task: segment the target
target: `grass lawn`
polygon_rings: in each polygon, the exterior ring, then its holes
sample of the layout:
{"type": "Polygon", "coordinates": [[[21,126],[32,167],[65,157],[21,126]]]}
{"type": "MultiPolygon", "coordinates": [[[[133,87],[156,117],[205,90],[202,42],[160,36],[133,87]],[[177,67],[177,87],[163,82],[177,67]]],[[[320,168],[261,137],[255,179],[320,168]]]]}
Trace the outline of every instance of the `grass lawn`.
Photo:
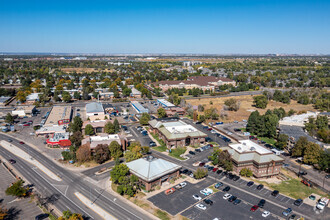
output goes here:
{"type": "Polygon", "coordinates": [[[179,147],[175,149],[172,149],[170,153],[168,154],[171,156],[181,160],[185,160],[186,159],[179,156],[184,153],[185,153],[186,149],[187,148],[183,147],[185,148],[179,147]]]}
{"type": "Polygon", "coordinates": [[[311,195],[313,193],[323,196],[327,196],[325,193],[320,190],[314,188],[308,187],[301,183],[299,179],[291,179],[287,181],[283,181],[279,184],[270,184],[264,181],[257,181],[257,182],[265,185],[274,190],[278,190],[281,193],[296,199],[304,199],[311,195]]]}
{"type": "Polygon", "coordinates": [[[208,188],[212,189],[214,193],[221,191],[213,186],[215,185],[213,185],[209,187],[208,188]]]}
{"type": "Polygon", "coordinates": [[[163,211],[159,209],[157,210],[156,210],[155,214],[159,219],[164,220],[170,220],[170,218],[167,212],[163,211]]]}
{"type": "Polygon", "coordinates": [[[259,140],[264,141],[268,144],[269,144],[274,146],[276,142],[276,140],[272,138],[262,137],[258,137],[259,140]]]}
{"type": "Polygon", "coordinates": [[[168,149],[167,148],[166,146],[159,146],[151,148],[160,152],[164,152],[168,149]]]}

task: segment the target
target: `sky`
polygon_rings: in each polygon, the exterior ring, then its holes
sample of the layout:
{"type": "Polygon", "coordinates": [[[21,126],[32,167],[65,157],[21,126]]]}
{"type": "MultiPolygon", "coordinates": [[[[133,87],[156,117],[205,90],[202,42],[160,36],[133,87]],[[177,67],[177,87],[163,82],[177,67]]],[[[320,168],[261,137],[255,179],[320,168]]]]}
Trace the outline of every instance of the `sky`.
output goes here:
{"type": "Polygon", "coordinates": [[[0,52],[39,52],[62,53],[170,53],[229,54],[330,54],[330,0],[280,0],[276,1],[272,0],[181,0],[125,1],[99,0],[87,1],[83,0],[33,1],[14,1],[0,0],[0,52]]]}

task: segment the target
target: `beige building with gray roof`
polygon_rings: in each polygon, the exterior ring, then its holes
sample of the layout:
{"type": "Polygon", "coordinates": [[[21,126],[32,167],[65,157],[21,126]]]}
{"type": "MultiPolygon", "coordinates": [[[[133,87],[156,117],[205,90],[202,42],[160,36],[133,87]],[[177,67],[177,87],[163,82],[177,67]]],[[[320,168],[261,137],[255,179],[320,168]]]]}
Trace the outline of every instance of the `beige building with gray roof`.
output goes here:
{"type": "Polygon", "coordinates": [[[281,157],[277,156],[271,151],[257,144],[250,140],[242,140],[235,144],[231,144],[228,146],[220,148],[226,150],[230,153],[232,159],[234,171],[238,173],[244,168],[248,168],[252,171],[254,176],[258,178],[271,177],[279,174],[284,160],[281,157]]]}
{"type": "Polygon", "coordinates": [[[168,148],[184,147],[185,146],[196,145],[204,143],[207,136],[206,134],[200,131],[194,127],[180,120],[174,119],[164,118],[166,119],[160,119],[156,120],[156,119],[149,121],[150,128],[153,133],[158,135],[160,139],[162,139],[165,143],[168,148]]]}

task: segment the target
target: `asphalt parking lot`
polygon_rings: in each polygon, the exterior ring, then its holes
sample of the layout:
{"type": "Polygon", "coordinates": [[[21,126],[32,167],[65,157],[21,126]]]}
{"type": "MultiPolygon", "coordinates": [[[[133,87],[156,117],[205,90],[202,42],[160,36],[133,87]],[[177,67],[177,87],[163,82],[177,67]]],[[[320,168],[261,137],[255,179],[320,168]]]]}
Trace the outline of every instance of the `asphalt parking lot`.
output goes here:
{"type": "Polygon", "coordinates": [[[187,185],[182,189],[177,190],[173,193],[169,195],[165,195],[165,193],[161,192],[156,195],[149,198],[148,200],[161,209],[166,211],[172,215],[175,215],[191,206],[192,205],[196,203],[198,203],[198,201],[193,198],[192,195],[196,194],[202,197],[202,199],[206,197],[199,192],[199,191],[213,184],[214,183],[211,179],[207,179],[195,184],[193,184],[186,181],[187,185]]]}
{"type": "Polygon", "coordinates": [[[2,166],[4,165],[0,165],[0,177],[1,175],[0,182],[0,204],[5,206],[9,211],[9,214],[8,219],[34,219],[34,217],[38,215],[43,213],[39,207],[33,202],[32,201],[31,203],[29,198],[25,199],[15,199],[17,198],[11,196],[7,196],[5,193],[6,188],[13,182],[15,181],[15,178],[2,166]]]}

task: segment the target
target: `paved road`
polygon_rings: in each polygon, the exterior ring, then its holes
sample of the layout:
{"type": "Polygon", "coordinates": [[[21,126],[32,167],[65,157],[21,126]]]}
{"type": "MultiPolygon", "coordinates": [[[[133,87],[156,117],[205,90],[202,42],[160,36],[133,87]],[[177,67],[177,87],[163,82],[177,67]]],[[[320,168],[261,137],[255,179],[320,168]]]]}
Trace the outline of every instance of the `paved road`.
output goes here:
{"type": "MultiPolygon", "coordinates": [[[[91,210],[87,208],[78,200],[74,194],[76,192],[80,192],[93,201],[99,206],[114,216],[119,219],[150,219],[138,210],[134,209],[125,202],[118,199],[100,187],[98,182],[81,174],[80,175],[75,172],[69,171],[59,166],[37,151],[33,148],[25,144],[21,145],[18,140],[13,139],[12,145],[14,144],[29,154],[53,172],[62,178],[62,182],[57,182],[48,178],[42,171],[33,167],[33,166],[0,147],[0,154],[6,158],[13,158],[18,162],[15,166],[24,176],[30,182],[35,184],[37,189],[44,192],[48,195],[54,195],[57,200],[55,204],[61,211],[67,210],[68,208],[73,211],[81,213],[94,219],[101,219],[98,215],[91,210]]],[[[0,139],[8,140],[8,136],[0,134],[0,139]]]]}

